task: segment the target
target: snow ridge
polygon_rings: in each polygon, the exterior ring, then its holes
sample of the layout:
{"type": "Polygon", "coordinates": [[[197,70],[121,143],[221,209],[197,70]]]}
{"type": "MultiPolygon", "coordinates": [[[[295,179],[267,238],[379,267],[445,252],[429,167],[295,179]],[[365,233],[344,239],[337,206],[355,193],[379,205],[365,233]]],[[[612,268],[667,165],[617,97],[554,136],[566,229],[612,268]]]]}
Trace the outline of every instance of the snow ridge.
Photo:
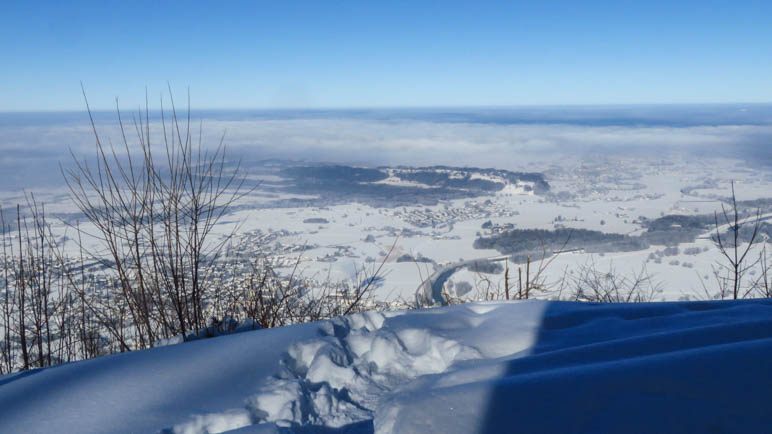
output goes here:
{"type": "Polygon", "coordinates": [[[291,345],[281,363],[280,372],[265,382],[255,394],[246,399],[244,408],[196,416],[166,431],[175,433],[194,434],[222,432],[257,424],[272,423],[274,427],[322,426],[336,428],[371,420],[379,401],[387,392],[392,391],[420,376],[444,372],[456,361],[482,358],[480,352],[455,340],[436,335],[424,328],[406,328],[396,330],[382,327],[387,318],[383,313],[366,312],[319,323],[319,337],[291,345]]]}
{"type": "Polygon", "coordinates": [[[80,433],[139,432],[192,433],[379,433],[571,432],[628,433],[673,432],[769,432],[772,420],[768,405],[772,388],[772,303],[771,299],[735,301],[613,304],[535,301],[474,303],[433,309],[359,314],[333,320],[257,331],[116,355],[0,378],[0,433],[76,432],[80,433]]]}

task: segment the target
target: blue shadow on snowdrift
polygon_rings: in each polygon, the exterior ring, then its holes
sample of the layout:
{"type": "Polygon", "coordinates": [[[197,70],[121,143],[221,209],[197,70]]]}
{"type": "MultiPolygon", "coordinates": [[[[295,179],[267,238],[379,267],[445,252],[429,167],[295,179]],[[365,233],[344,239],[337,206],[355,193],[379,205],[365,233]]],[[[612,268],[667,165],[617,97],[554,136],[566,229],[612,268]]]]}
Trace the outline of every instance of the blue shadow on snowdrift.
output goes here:
{"type": "Polygon", "coordinates": [[[41,372],[41,369],[33,369],[29,370],[16,373],[4,375],[6,377],[0,380],[0,386],[4,385],[34,374],[41,372]]]}
{"type": "Polygon", "coordinates": [[[772,300],[761,300],[651,303],[644,304],[601,304],[554,302],[548,304],[533,349],[529,355],[506,362],[505,374],[485,385],[491,391],[480,431],[487,433],[513,432],[524,433],[583,433],[587,432],[632,433],[698,432],[735,433],[772,432],[772,300]]]}

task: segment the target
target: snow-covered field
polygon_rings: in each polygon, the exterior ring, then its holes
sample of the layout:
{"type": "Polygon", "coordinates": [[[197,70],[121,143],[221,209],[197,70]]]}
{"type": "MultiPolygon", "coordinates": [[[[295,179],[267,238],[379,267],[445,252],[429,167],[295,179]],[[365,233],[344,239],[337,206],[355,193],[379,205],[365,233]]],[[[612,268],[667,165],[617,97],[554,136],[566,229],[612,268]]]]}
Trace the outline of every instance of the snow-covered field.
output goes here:
{"type": "Polygon", "coordinates": [[[316,323],[262,330],[111,356],[0,377],[0,433],[113,433],[318,432],[380,433],[569,432],[769,432],[772,422],[769,404],[772,394],[772,303],[768,300],[624,304],[591,304],[537,301],[477,303],[424,310],[363,313],[316,323]]]}
{"type": "MultiPolygon", "coordinates": [[[[520,229],[552,229],[559,226],[613,233],[637,235],[644,231],[639,217],[654,219],[664,215],[705,215],[721,209],[720,199],[730,195],[730,183],[734,180],[739,200],[769,198],[772,190],[772,174],[768,169],[752,168],[742,161],[720,158],[589,156],[582,158],[554,159],[513,169],[543,171],[554,194],[566,193],[561,200],[548,200],[511,184],[495,194],[468,199],[445,200],[435,205],[380,207],[354,202],[314,207],[262,207],[275,199],[313,199],[317,196],[256,191],[238,202],[238,210],[222,219],[215,229],[213,239],[233,233],[242,234],[287,232],[274,239],[270,245],[255,246],[278,260],[280,272],[290,273],[299,256],[302,275],[312,279],[355,282],[358,270],[380,263],[393,244],[394,248],[381,273],[385,279],[374,295],[377,300],[401,304],[412,301],[421,282],[443,264],[500,255],[499,251],[473,248],[473,242],[483,231],[481,227],[487,221],[520,229]],[[398,257],[405,255],[421,256],[436,263],[396,262],[398,257]]],[[[671,301],[704,296],[718,291],[713,272],[722,259],[713,243],[704,237],[695,242],[681,245],[678,253],[654,262],[648,258],[662,249],[662,245],[635,252],[596,254],[577,252],[559,256],[544,273],[547,283],[554,283],[587,264],[628,275],[645,270],[662,289],[653,299],[671,301]]],[[[59,187],[36,193],[36,200],[44,202],[55,232],[72,236],[75,230],[57,222],[57,216],[74,212],[65,188],[59,187]]],[[[480,276],[462,269],[449,282],[479,284],[480,276]]],[[[25,203],[24,196],[17,191],[2,195],[3,203],[25,203]]],[[[485,277],[498,284],[504,280],[503,272],[485,277]]],[[[77,256],[76,242],[65,243],[72,255],[77,256]]],[[[79,222],[85,232],[95,232],[88,223],[79,222]]],[[[393,176],[382,181],[388,183],[404,183],[393,176]]]]}
{"type": "MultiPolygon", "coordinates": [[[[639,221],[640,217],[655,219],[663,215],[705,215],[721,209],[721,199],[729,195],[734,180],[739,200],[767,198],[772,190],[772,176],[768,170],[750,168],[743,162],[728,159],[611,157],[598,156],[579,159],[554,160],[532,166],[530,170],[544,170],[553,193],[566,192],[570,197],[553,202],[511,187],[491,196],[443,201],[439,204],[377,208],[364,204],[352,203],[316,208],[282,208],[243,210],[228,218],[233,224],[220,227],[223,232],[231,231],[241,221],[240,230],[274,231],[283,229],[293,233],[278,240],[285,245],[308,246],[303,252],[305,274],[345,280],[354,278],[355,270],[369,260],[379,262],[397,238],[394,251],[384,268],[385,281],[375,296],[384,301],[411,300],[421,282],[436,269],[432,264],[394,261],[401,255],[421,256],[442,264],[501,255],[496,250],[473,248],[473,241],[484,231],[480,227],[487,221],[500,225],[510,224],[519,229],[552,229],[559,225],[570,228],[636,235],[645,230],[639,221]],[[337,246],[347,246],[348,252],[329,260],[319,260],[335,254],[337,246]],[[310,217],[326,219],[324,224],[302,223],[310,217]],[[437,225],[419,226],[432,218],[437,225]],[[372,236],[375,242],[366,242],[367,236],[372,236]],[[711,188],[692,188],[705,185],[715,186],[711,188]]],[[[617,274],[631,275],[645,268],[652,280],[661,286],[654,299],[666,301],[706,297],[705,290],[712,294],[717,291],[713,270],[723,259],[707,236],[692,243],[682,244],[677,254],[665,257],[659,264],[648,257],[662,250],[664,246],[653,246],[647,250],[599,254],[582,252],[560,255],[544,273],[547,283],[557,283],[565,274],[591,263],[600,270],[615,270],[617,274]],[[701,252],[686,254],[687,249],[701,252]]],[[[481,276],[461,269],[450,281],[478,284],[481,276]]],[[[495,282],[504,281],[503,273],[486,277],[495,282]]]]}

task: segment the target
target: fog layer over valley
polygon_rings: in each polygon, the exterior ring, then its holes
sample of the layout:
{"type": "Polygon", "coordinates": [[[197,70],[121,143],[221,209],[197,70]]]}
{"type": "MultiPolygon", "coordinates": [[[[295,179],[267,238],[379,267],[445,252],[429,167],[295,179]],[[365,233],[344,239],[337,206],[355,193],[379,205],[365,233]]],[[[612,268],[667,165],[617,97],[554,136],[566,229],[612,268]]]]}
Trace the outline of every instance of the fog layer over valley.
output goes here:
{"type": "MultiPolygon", "coordinates": [[[[766,147],[772,134],[772,106],[761,104],[725,105],[601,106],[440,109],[283,110],[263,111],[193,111],[192,118],[204,120],[204,142],[214,145],[224,132],[231,155],[254,161],[272,158],[369,166],[394,165],[427,166],[439,165],[488,167],[533,172],[535,163],[555,161],[565,155],[574,156],[590,153],[650,155],[668,153],[738,158],[759,164],[772,162],[766,147]]],[[[93,136],[86,112],[48,113],[0,113],[0,169],[3,173],[1,189],[18,190],[39,185],[57,185],[59,162],[70,163],[70,148],[79,157],[93,155],[93,136]],[[23,176],[32,170],[38,175],[30,179],[23,176]]],[[[116,112],[94,112],[95,121],[105,136],[118,138],[116,112]]],[[[152,134],[160,134],[158,112],[151,112],[152,134]]],[[[137,114],[125,107],[124,122],[137,114]]]]}

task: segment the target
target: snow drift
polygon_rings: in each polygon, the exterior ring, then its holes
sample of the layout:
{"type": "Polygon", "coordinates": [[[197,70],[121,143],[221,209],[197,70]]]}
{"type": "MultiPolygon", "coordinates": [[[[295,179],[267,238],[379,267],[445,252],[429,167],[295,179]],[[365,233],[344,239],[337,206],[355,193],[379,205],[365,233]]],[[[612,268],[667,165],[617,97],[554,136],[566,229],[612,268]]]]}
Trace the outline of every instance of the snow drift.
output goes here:
{"type": "Polygon", "coordinates": [[[318,323],[256,331],[107,357],[0,377],[0,432],[164,432],[181,433],[248,432],[423,432],[767,432],[772,425],[772,300],[630,304],[591,304],[543,301],[478,303],[426,310],[357,314],[318,323]]]}

